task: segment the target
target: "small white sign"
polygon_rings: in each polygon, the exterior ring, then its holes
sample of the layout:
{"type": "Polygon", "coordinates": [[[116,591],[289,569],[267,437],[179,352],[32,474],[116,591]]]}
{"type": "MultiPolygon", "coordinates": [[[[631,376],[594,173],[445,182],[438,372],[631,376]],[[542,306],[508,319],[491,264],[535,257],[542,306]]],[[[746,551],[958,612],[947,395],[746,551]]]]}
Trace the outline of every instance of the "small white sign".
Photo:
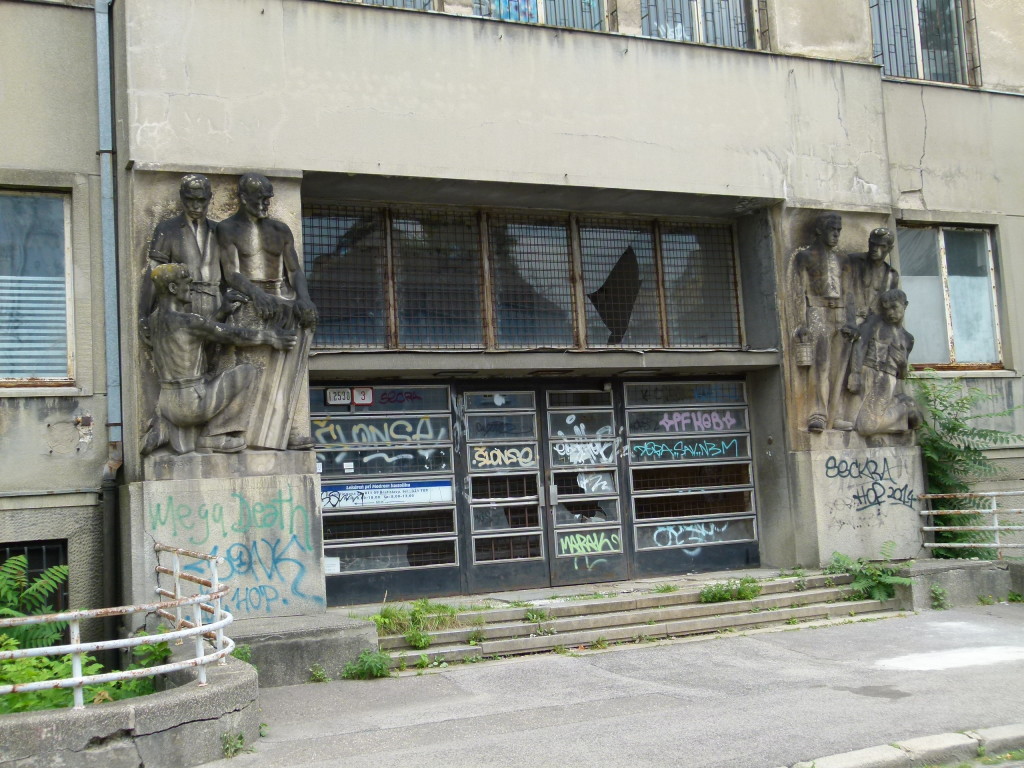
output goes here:
{"type": "Polygon", "coordinates": [[[321,501],[324,509],[348,509],[366,506],[379,506],[391,504],[431,504],[452,502],[453,498],[451,480],[428,480],[426,481],[361,483],[338,485],[334,484],[322,486],[321,501]]]}
{"type": "Polygon", "coordinates": [[[318,461],[316,464],[316,472],[322,474],[323,472],[323,463],[318,461]]]}
{"type": "Polygon", "coordinates": [[[368,406],[374,404],[374,393],[372,387],[354,387],[352,390],[352,402],[356,405],[368,406]]]}
{"type": "Polygon", "coordinates": [[[340,557],[324,557],[323,559],[324,571],[325,575],[335,575],[341,573],[340,562],[340,557]]]}
{"type": "Polygon", "coordinates": [[[352,403],[352,388],[328,388],[325,393],[325,397],[327,405],[348,405],[352,403]]]}

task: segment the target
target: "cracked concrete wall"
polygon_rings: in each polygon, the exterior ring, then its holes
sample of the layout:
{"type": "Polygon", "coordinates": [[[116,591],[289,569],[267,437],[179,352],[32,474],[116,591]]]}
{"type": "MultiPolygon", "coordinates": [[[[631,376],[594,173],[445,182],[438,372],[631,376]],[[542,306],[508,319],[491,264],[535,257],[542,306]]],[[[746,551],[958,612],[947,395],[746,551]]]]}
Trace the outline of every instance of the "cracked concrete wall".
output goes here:
{"type": "Polygon", "coordinates": [[[211,0],[201,3],[130,0],[124,4],[128,101],[126,157],[138,163],[275,168],[746,196],[832,202],[835,206],[877,210],[890,204],[879,79],[875,67],[524,25],[498,24],[474,18],[404,13],[373,7],[288,0],[211,0]]]}
{"type": "Polygon", "coordinates": [[[65,192],[70,202],[71,292],[74,322],[71,331],[74,381],[68,386],[0,387],[0,542],[67,539],[72,572],[69,581],[71,607],[81,608],[102,606],[99,582],[102,554],[101,519],[98,497],[107,450],[103,336],[102,270],[100,260],[98,130],[94,21],[91,3],[75,2],[44,4],[0,0],[0,73],[0,188],[65,192]]]}
{"type": "MultiPolygon", "coordinates": [[[[1024,292],[1024,264],[1018,256],[1024,249],[1024,154],[1021,150],[1021,128],[1024,124],[1024,97],[959,88],[888,81],[883,86],[896,218],[902,222],[948,224],[984,227],[992,231],[996,265],[1000,333],[1005,371],[961,372],[966,384],[993,396],[982,408],[989,413],[1014,408],[1024,401],[1024,386],[1018,370],[1024,362],[1024,303],[1013,300],[1024,292]]],[[[991,452],[1005,474],[988,484],[1001,490],[1024,487],[1024,447],[1010,447],[991,452]]],[[[1024,412],[1017,411],[1007,417],[979,421],[981,426],[1022,434],[1024,430],[1024,412]]],[[[999,5],[1007,14],[1016,11],[993,0],[978,0],[979,22],[987,21],[982,11],[999,5]]],[[[1024,72],[1011,75],[1024,83],[1024,72]]],[[[990,70],[985,68],[985,81],[990,84],[990,70]]],[[[912,320],[908,314],[908,329],[913,331],[912,320]]]]}

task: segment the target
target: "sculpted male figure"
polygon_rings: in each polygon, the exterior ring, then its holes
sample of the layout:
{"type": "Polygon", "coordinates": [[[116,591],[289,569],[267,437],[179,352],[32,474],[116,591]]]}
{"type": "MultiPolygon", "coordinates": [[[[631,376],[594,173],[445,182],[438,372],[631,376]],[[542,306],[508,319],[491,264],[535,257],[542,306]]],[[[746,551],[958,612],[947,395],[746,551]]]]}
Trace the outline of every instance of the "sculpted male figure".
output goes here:
{"type": "Polygon", "coordinates": [[[854,347],[847,387],[852,393],[861,393],[863,398],[854,426],[858,433],[870,439],[882,434],[900,433],[919,427],[922,416],[914,398],[904,392],[902,382],[907,377],[909,356],[913,348],[914,337],[902,327],[907,301],[906,293],[898,289],[890,289],[879,295],[879,313],[872,313],[861,327],[861,336],[854,347]]]}
{"type": "Polygon", "coordinates": [[[894,247],[894,236],[890,230],[884,227],[873,229],[869,236],[867,252],[850,254],[848,258],[851,280],[851,308],[857,326],[862,325],[870,313],[881,314],[880,296],[887,291],[899,288],[899,273],[886,260],[894,247]]]}
{"type": "Polygon", "coordinates": [[[280,330],[253,330],[220,323],[237,305],[223,305],[212,320],[190,311],[193,299],[191,274],[183,264],[164,264],[151,270],[157,305],[149,319],[147,342],[151,345],[160,385],[156,416],[144,438],[141,452],[145,455],[168,442],[176,453],[187,453],[198,449],[203,452],[237,452],[247,448],[245,433],[251,404],[249,393],[257,372],[253,365],[243,364],[218,374],[208,374],[204,347],[210,342],[238,346],[269,345],[281,351],[295,346],[295,332],[280,330]]]}
{"type": "MultiPolygon", "coordinates": [[[[192,311],[206,318],[212,317],[220,305],[221,267],[216,240],[216,223],[206,217],[211,199],[211,186],[207,177],[201,174],[188,174],[182,177],[179,190],[183,211],[180,215],[161,221],[154,230],[148,254],[150,272],[156,265],[173,263],[185,265],[193,277],[192,289],[193,293],[192,311]]],[[[146,318],[153,309],[155,303],[152,290],[152,282],[147,274],[142,286],[141,315],[146,318]]]]}
{"type": "Polygon", "coordinates": [[[287,352],[262,351],[248,357],[260,371],[260,379],[253,393],[254,406],[249,436],[251,446],[275,449],[302,449],[312,447],[312,440],[300,433],[294,415],[300,399],[306,395],[302,388],[312,334],[317,318],[315,306],[309,298],[306,281],[290,229],[285,223],[269,217],[269,206],[274,189],[266,177],[256,173],[246,173],[238,180],[239,208],[233,215],[218,225],[217,234],[225,283],[251,299],[238,314],[237,323],[251,328],[264,329],[276,326],[299,331],[299,345],[287,352]]]}
{"type": "Polygon", "coordinates": [[[842,226],[839,214],[827,213],[818,217],[815,229],[815,243],[795,253],[793,261],[793,286],[798,306],[796,315],[800,324],[793,333],[797,341],[811,344],[812,360],[807,379],[807,399],[810,410],[806,428],[812,432],[821,432],[828,426],[831,411],[835,406],[833,388],[846,366],[843,353],[848,351],[848,340],[856,338],[856,330],[849,321],[846,305],[849,284],[846,260],[837,248],[842,226]]]}

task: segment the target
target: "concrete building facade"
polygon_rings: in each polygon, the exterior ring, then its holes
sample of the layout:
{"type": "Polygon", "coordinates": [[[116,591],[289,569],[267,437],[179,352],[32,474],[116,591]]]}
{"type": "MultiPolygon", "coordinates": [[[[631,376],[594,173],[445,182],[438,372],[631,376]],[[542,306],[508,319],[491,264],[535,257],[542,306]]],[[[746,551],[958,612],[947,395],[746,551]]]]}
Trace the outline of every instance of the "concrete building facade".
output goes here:
{"type": "MultiPolygon", "coordinates": [[[[1024,277],[1013,255],[1024,246],[1024,155],[1017,145],[1024,120],[1024,10],[1008,0],[642,0],[359,3],[305,0],[117,0],[109,5],[116,182],[118,331],[125,447],[119,483],[141,483],[150,469],[137,450],[153,406],[137,303],[155,225],[175,213],[181,174],[200,172],[212,181],[211,220],[233,212],[239,174],[258,170],[275,184],[271,215],[289,225],[302,249],[307,281],[320,316],[309,364],[309,418],[323,503],[316,522],[328,604],[614,579],[753,565],[817,565],[846,545],[870,554],[889,538],[919,549],[920,470],[905,444],[878,449],[884,503],[862,503],[863,483],[833,483],[864,447],[848,434],[807,432],[793,347],[789,276],[792,254],[812,238],[816,217],[829,210],[842,214],[841,250],[862,253],[873,228],[886,227],[898,234],[893,260],[910,300],[905,326],[918,340],[910,362],[964,377],[1010,406],[1020,401],[1023,316],[1013,298],[1024,277]]],[[[46,382],[46,397],[15,376],[3,379],[5,483],[0,531],[6,540],[74,539],[66,521],[79,519],[91,542],[82,563],[101,556],[102,508],[96,495],[108,457],[105,402],[97,77],[81,70],[96,59],[94,10],[75,3],[0,1],[0,11],[19,23],[0,55],[18,65],[25,88],[4,90],[0,195],[62,195],[72,219],[74,382],[46,382]],[[87,492],[38,502],[56,475],[87,492]],[[56,55],[36,63],[44,42],[66,28],[56,55]]],[[[127,553],[165,532],[124,492],[120,512],[127,553]]],[[[267,456],[252,474],[267,477],[307,471],[267,456]]],[[[1020,450],[1003,449],[1008,484],[1021,482],[1020,450]]],[[[140,596],[142,564],[125,567],[125,595],[140,596]]],[[[247,599],[234,608],[258,616],[267,605],[247,599]]],[[[995,425],[1020,431],[1018,415],[995,425]]]]}

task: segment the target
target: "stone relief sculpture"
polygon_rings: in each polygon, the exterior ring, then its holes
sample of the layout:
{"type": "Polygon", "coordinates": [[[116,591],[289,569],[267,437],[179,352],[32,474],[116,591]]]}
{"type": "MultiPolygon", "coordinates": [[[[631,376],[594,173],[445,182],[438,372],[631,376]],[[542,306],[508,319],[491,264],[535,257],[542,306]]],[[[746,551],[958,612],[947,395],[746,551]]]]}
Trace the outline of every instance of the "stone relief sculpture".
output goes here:
{"type": "Polygon", "coordinates": [[[845,255],[837,249],[842,221],[837,213],[821,214],[816,223],[814,244],[797,250],[792,263],[792,281],[799,306],[796,317],[800,323],[794,331],[797,366],[807,369],[805,402],[809,412],[807,431],[820,433],[826,429],[855,430],[872,444],[884,443],[883,435],[902,433],[918,428],[922,415],[913,398],[904,391],[902,381],[906,378],[914,339],[902,326],[907,297],[899,288],[899,273],[886,261],[894,245],[894,235],[884,227],[870,232],[867,252],[845,255]]]}
{"type": "Polygon", "coordinates": [[[160,388],[155,414],[144,437],[142,449],[144,456],[167,444],[174,452],[238,452],[248,448],[305,449],[313,442],[299,432],[294,416],[300,398],[305,396],[305,370],[316,316],[289,226],[268,216],[273,187],[265,176],[248,172],[239,180],[239,207],[235,214],[219,224],[206,217],[212,195],[210,181],[198,173],[182,177],[180,191],[183,213],[158,223],[149,246],[147,269],[140,294],[140,324],[144,342],[151,348],[160,388]]]}
{"type": "Polygon", "coordinates": [[[238,452],[247,448],[246,431],[250,407],[250,391],[258,373],[254,366],[242,363],[218,374],[209,373],[204,346],[209,342],[240,346],[269,345],[275,349],[286,350],[295,347],[295,332],[281,329],[253,330],[221,323],[242,303],[231,295],[212,320],[190,310],[193,300],[193,282],[188,266],[172,263],[157,266],[150,272],[155,291],[156,307],[148,321],[149,340],[160,384],[157,412],[143,440],[142,452],[145,456],[168,442],[176,453],[188,453],[199,449],[204,452],[238,452]]]}

